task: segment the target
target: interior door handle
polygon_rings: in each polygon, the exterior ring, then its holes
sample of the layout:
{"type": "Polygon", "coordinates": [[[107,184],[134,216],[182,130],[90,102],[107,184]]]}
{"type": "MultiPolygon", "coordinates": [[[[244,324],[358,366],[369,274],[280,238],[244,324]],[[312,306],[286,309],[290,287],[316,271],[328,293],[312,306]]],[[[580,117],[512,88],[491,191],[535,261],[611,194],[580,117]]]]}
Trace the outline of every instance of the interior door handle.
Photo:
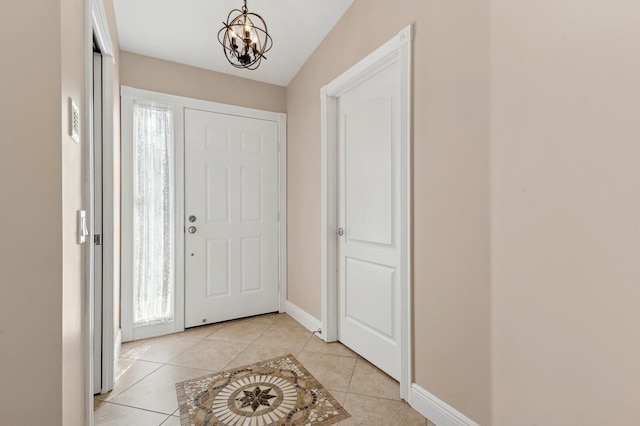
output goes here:
{"type": "Polygon", "coordinates": [[[189,233],[193,234],[196,233],[197,229],[195,226],[190,226],[188,229],[189,233]]]}
{"type": "Polygon", "coordinates": [[[339,228],[335,230],[334,233],[338,235],[338,236],[342,236],[344,235],[344,231],[343,228],[339,228]]]}

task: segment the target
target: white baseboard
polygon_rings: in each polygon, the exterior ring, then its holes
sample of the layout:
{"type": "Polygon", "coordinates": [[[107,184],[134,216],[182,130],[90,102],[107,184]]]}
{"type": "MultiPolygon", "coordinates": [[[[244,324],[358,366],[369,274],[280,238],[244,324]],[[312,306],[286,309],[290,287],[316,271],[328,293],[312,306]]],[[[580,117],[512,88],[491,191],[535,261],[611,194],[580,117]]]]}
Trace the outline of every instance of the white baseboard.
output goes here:
{"type": "Polygon", "coordinates": [[[310,331],[315,332],[322,329],[322,322],[294,304],[287,300],[286,305],[286,313],[310,331]]]}
{"type": "Polygon", "coordinates": [[[479,426],[478,424],[421,387],[414,383],[411,387],[409,398],[410,405],[418,412],[437,426],[479,426]]]}

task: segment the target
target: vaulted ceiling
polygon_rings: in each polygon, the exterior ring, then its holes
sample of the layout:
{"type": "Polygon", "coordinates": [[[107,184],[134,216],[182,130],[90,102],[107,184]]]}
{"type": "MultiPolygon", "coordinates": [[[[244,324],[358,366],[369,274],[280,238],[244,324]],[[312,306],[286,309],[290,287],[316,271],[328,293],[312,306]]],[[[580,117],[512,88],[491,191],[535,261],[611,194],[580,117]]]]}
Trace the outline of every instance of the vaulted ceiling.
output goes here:
{"type": "Polygon", "coordinates": [[[130,52],[283,86],[287,85],[349,7],[354,0],[247,0],[248,11],[260,14],[267,23],[269,32],[273,39],[273,47],[257,70],[236,69],[227,62],[217,36],[230,11],[242,7],[242,0],[114,0],[116,18],[121,49],[130,52]]]}

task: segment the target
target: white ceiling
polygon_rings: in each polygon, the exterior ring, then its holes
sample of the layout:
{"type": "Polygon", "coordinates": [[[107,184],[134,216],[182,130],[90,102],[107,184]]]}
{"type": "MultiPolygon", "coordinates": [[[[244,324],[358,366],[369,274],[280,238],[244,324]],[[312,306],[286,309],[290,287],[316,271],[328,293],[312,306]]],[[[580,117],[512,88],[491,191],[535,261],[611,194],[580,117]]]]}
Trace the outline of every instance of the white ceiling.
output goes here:
{"type": "Polygon", "coordinates": [[[121,49],[130,52],[274,84],[286,86],[349,7],[354,0],[247,0],[248,11],[261,15],[267,24],[269,32],[273,39],[273,46],[257,70],[236,69],[227,62],[217,36],[231,10],[241,8],[243,0],[114,0],[116,18],[121,49]]]}

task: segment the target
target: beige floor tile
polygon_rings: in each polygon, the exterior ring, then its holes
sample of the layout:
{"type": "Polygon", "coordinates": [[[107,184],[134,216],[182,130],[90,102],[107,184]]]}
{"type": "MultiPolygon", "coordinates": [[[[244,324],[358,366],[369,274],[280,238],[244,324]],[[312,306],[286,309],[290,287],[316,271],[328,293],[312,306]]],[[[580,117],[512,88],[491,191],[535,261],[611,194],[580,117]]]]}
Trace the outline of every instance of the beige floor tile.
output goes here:
{"type": "Polygon", "coordinates": [[[231,361],[239,355],[248,345],[247,343],[229,342],[204,339],[181,354],[168,363],[172,365],[201,369],[215,371],[220,371],[231,361]]]}
{"type": "Polygon", "coordinates": [[[187,329],[183,332],[176,335],[194,337],[200,337],[204,338],[208,336],[212,333],[219,330],[220,328],[224,327],[225,323],[220,323],[214,324],[204,326],[200,326],[187,329]]]}
{"type": "Polygon", "coordinates": [[[181,426],[180,418],[175,416],[170,416],[164,423],[163,422],[161,426],[181,426]]]}
{"type": "Polygon", "coordinates": [[[311,336],[311,333],[305,329],[297,327],[277,326],[277,324],[272,326],[257,339],[253,342],[257,345],[262,346],[276,347],[286,349],[295,356],[297,356],[307,343],[311,336]]]}
{"type": "Polygon", "coordinates": [[[304,367],[327,389],[331,391],[334,390],[343,392],[347,392],[356,361],[355,358],[309,352],[303,352],[297,358],[304,367]]]}
{"type": "Polygon", "coordinates": [[[140,340],[133,341],[129,342],[126,342],[122,343],[121,348],[120,356],[123,357],[127,357],[130,352],[135,348],[148,341],[150,339],[142,339],[140,340]]]}
{"type": "Polygon", "coordinates": [[[175,383],[186,380],[206,375],[211,373],[210,371],[169,365],[165,365],[113,398],[111,401],[116,403],[163,413],[172,414],[178,407],[175,387],[175,383]]]}
{"type": "Polygon", "coordinates": [[[334,390],[328,392],[330,392],[330,393],[340,404],[344,406],[345,401],[347,393],[338,391],[332,391],[334,390]]]}
{"type": "Polygon", "coordinates": [[[352,351],[341,343],[339,342],[326,343],[321,339],[314,335],[311,338],[305,347],[304,346],[303,352],[312,352],[336,355],[352,357],[357,357],[357,354],[352,351]]]}
{"type": "Polygon", "coordinates": [[[246,318],[247,321],[256,322],[268,325],[272,325],[273,324],[280,319],[280,318],[282,314],[274,313],[269,314],[259,315],[255,316],[246,318]]]}
{"type": "Polygon", "coordinates": [[[301,328],[308,331],[306,328],[297,321],[288,315],[286,314],[281,314],[277,320],[273,325],[278,326],[283,326],[301,328]]]}
{"type": "Polygon", "coordinates": [[[175,334],[164,336],[148,340],[132,349],[126,356],[128,358],[145,360],[146,361],[165,363],[174,358],[199,342],[203,339],[199,337],[193,337],[175,334]]]}
{"type": "Polygon", "coordinates": [[[246,320],[242,320],[225,324],[225,326],[208,336],[207,339],[231,342],[247,343],[248,344],[253,342],[267,330],[270,326],[268,325],[246,320]]]}
{"type": "Polygon", "coordinates": [[[94,396],[94,413],[96,409],[102,405],[106,402],[96,396],[94,396]]]}
{"type": "Polygon", "coordinates": [[[247,348],[222,369],[226,370],[252,364],[261,361],[286,355],[291,353],[288,348],[281,348],[257,345],[255,344],[251,344],[247,348]]]}
{"type": "Polygon", "coordinates": [[[327,343],[312,334],[287,314],[268,314],[260,316],[195,328],[182,333],[123,344],[116,386],[112,392],[93,399],[97,425],[149,425],[179,426],[180,422],[174,383],[219,371],[237,367],[292,353],[353,416],[339,424],[352,425],[427,425],[426,420],[399,399],[399,384],[340,343],[327,343]]]}
{"type": "MultiPolygon", "coordinates": [[[[226,321],[221,323],[219,323],[227,326],[232,325],[242,324],[251,323],[260,323],[260,321],[256,321],[255,319],[256,317],[254,316],[252,317],[247,317],[226,321]]],[[[271,325],[269,324],[263,323],[263,325],[271,325]]]]}
{"type": "Polygon", "coordinates": [[[126,358],[120,358],[118,364],[118,370],[114,387],[111,392],[101,395],[96,396],[96,398],[107,401],[111,400],[117,395],[162,366],[164,364],[126,358]]]}
{"type": "Polygon", "coordinates": [[[399,383],[395,380],[362,358],[358,358],[349,389],[349,393],[352,393],[369,396],[390,399],[400,399],[400,394],[399,383]]]}
{"type": "Polygon", "coordinates": [[[169,417],[165,414],[161,414],[125,406],[104,402],[98,408],[94,410],[94,426],[158,426],[169,417]]]}
{"type": "Polygon", "coordinates": [[[343,407],[353,416],[339,423],[341,425],[383,426],[394,425],[411,426],[415,425],[426,426],[426,419],[419,414],[403,401],[399,401],[370,397],[348,393],[343,407]]]}

